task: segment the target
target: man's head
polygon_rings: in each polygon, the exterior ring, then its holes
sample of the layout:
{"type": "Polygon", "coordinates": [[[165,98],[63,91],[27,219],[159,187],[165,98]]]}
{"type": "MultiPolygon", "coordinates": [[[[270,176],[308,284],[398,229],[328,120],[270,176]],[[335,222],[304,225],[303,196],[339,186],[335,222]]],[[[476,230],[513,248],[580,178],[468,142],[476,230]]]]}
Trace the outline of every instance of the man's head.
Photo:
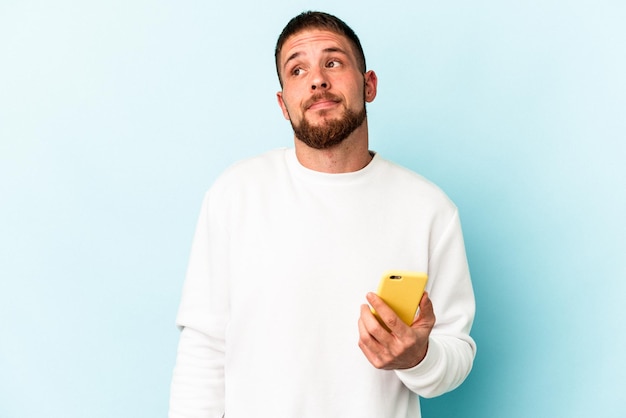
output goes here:
{"type": "Polygon", "coordinates": [[[365,71],[365,60],[360,42],[355,34],[344,22],[333,16],[318,12],[306,12],[292,19],[280,35],[276,48],[276,64],[282,90],[278,92],[277,97],[285,118],[291,122],[296,138],[309,147],[316,149],[327,149],[339,144],[354,133],[355,137],[367,141],[367,131],[365,103],[373,100],[376,94],[377,79],[374,71],[365,71]]]}
{"type": "Polygon", "coordinates": [[[350,42],[358,62],[361,73],[365,73],[366,69],[366,63],[364,53],[359,39],[355,32],[342,20],[332,15],[323,12],[307,11],[291,19],[285,27],[279,37],[275,49],[275,59],[277,74],[282,88],[283,82],[280,66],[280,58],[282,49],[287,39],[292,36],[302,31],[315,29],[333,32],[347,38],[350,42]]]}

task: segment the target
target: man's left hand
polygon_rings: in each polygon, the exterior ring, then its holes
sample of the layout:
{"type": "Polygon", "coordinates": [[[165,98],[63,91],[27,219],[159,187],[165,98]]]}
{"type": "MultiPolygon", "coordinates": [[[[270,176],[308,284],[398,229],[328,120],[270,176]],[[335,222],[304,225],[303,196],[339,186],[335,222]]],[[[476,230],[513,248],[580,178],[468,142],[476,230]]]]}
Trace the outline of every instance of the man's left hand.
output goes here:
{"type": "Polygon", "coordinates": [[[375,368],[388,370],[399,369],[407,369],[415,366],[421,362],[427,353],[429,336],[435,323],[435,317],[432,304],[426,291],[420,302],[418,315],[411,326],[407,326],[381,298],[372,292],[367,294],[368,301],[391,331],[387,331],[378,321],[371,311],[369,306],[365,304],[361,306],[361,312],[358,324],[360,337],[359,346],[368,360],[375,368]]]}

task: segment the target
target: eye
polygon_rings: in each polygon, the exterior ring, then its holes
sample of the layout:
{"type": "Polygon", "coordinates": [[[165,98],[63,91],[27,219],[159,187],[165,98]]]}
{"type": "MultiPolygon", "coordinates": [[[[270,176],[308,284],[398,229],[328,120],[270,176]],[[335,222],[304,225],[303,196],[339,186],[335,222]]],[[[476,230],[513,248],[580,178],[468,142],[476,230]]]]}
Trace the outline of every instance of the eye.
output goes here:
{"type": "Polygon", "coordinates": [[[337,60],[332,60],[328,62],[327,65],[328,68],[336,68],[341,66],[341,62],[337,60]]]}
{"type": "Polygon", "coordinates": [[[302,74],[303,73],[303,69],[300,67],[295,67],[291,72],[292,75],[294,76],[298,76],[302,74]]]}

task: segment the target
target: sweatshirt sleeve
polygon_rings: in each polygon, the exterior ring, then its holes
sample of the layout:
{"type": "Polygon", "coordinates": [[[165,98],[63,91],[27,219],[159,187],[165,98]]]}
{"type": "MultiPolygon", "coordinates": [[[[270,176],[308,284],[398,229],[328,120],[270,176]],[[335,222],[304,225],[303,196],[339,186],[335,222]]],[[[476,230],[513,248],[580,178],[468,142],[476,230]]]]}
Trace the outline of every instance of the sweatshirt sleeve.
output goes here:
{"type": "Polygon", "coordinates": [[[463,382],[471,370],[476,351],[475,343],[469,334],[475,314],[475,303],[458,213],[456,209],[450,220],[435,244],[429,260],[429,293],[435,313],[436,321],[431,333],[427,355],[418,365],[410,369],[396,370],[397,375],[408,388],[422,397],[428,398],[438,396],[454,389],[463,382]]]}
{"type": "Polygon", "coordinates": [[[224,377],[225,329],[228,318],[228,273],[226,265],[228,242],[228,236],[213,205],[213,200],[209,191],[204,199],[194,238],[180,306],[177,319],[177,324],[181,331],[177,357],[171,385],[169,418],[221,418],[224,413],[224,377]]]}

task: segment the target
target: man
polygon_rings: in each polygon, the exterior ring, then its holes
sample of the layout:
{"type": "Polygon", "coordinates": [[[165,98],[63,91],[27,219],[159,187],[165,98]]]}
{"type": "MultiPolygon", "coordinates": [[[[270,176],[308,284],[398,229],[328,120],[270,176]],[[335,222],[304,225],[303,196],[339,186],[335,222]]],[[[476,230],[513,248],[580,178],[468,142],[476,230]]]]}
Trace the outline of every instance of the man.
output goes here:
{"type": "Polygon", "coordinates": [[[367,69],[358,37],[344,22],[328,14],[307,11],[291,20],[279,37],[276,48],[276,66],[282,90],[276,95],[284,116],[293,125],[295,148],[276,150],[232,166],[215,183],[205,197],[194,240],[177,323],[182,329],[170,400],[170,417],[308,417],[403,418],[420,416],[418,396],[434,397],[459,386],[470,371],[476,348],[469,334],[474,314],[474,300],[457,209],[439,189],[416,174],[387,161],[368,149],[368,132],[365,105],[377,96],[377,76],[367,69]],[[419,314],[411,326],[406,326],[382,300],[372,293],[382,273],[390,268],[428,272],[428,288],[420,303],[419,314]],[[372,314],[365,300],[376,310],[391,331],[387,331],[372,314]]]}

